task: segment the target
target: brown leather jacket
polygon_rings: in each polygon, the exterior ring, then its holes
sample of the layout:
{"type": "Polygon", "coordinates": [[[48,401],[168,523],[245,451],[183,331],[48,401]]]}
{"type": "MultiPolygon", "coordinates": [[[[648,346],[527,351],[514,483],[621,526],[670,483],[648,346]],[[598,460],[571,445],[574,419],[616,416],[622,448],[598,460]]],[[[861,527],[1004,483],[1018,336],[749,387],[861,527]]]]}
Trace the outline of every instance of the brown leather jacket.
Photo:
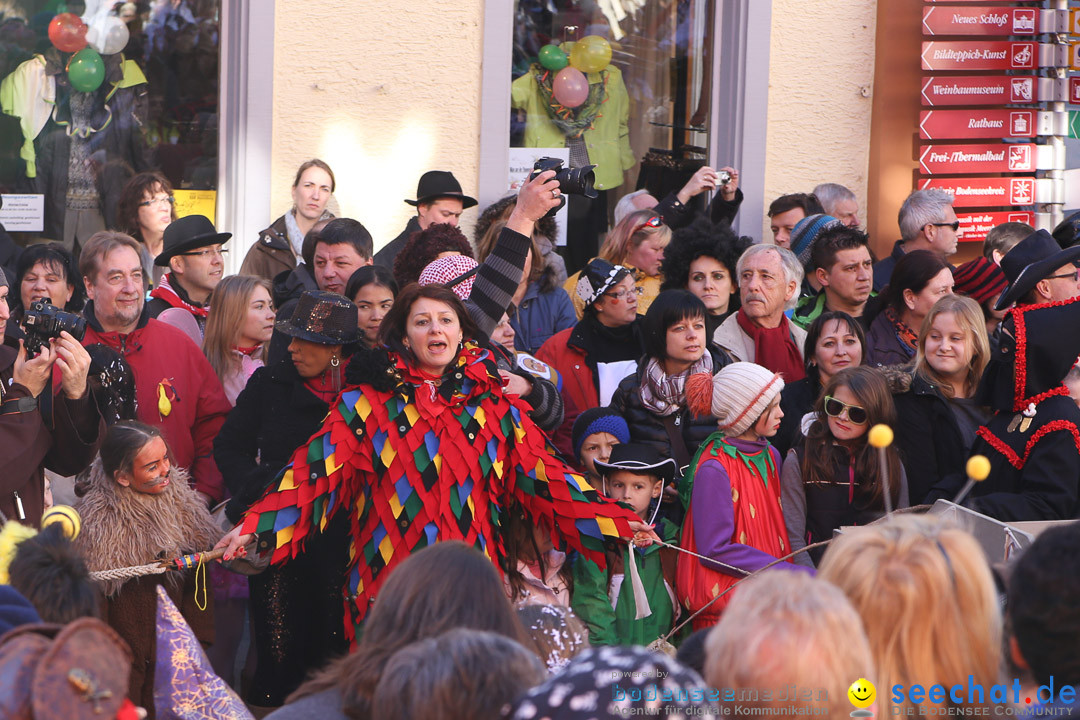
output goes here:
{"type": "Polygon", "coordinates": [[[40,400],[44,399],[44,393],[36,399],[31,397],[29,389],[11,380],[17,351],[9,345],[0,345],[0,381],[4,385],[0,419],[0,511],[9,519],[17,519],[35,528],[40,523],[44,502],[44,467],[64,476],[74,475],[87,467],[96,455],[106,431],[105,423],[89,389],[80,400],[69,400],[59,390],[59,383],[54,377],[53,386],[58,392],[52,398],[52,416],[51,428],[43,415],[40,400]]]}

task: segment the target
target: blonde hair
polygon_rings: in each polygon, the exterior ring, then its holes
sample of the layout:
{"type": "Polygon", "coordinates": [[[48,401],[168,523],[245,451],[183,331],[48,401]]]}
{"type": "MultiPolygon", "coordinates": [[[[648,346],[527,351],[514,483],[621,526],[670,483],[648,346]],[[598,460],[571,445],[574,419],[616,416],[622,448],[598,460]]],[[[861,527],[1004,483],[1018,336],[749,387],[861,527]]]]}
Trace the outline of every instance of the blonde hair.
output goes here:
{"type": "Polygon", "coordinates": [[[965,381],[966,388],[970,393],[975,390],[989,361],[990,349],[984,316],[979,304],[973,299],[960,295],[950,294],[942,297],[933,305],[924,320],[918,335],[915,372],[939,387],[946,396],[954,397],[957,391],[932,368],[926,359],[925,350],[926,340],[935,319],[943,314],[952,313],[963,330],[972,348],[972,356],[965,381]]]}
{"type": "MultiPolygon", "coordinates": [[[[202,349],[217,377],[224,383],[227,377],[240,369],[240,360],[234,351],[240,337],[252,295],[258,287],[263,287],[272,298],[272,288],[269,281],[259,277],[243,275],[234,275],[222,279],[209,298],[209,307],[202,349]]],[[[265,361],[265,345],[263,350],[265,361]]]]}
{"type": "Polygon", "coordinates": [[[647,209],[630,213],[608,233],[599,251],[599,257],[617,265],[623,264],[633,251],[647,239],[658,238],[662,247],[666,247],[671,238],[671,229],[662,223],[659,227],[651,227],[645,224],[651,218],[658,215],[655,210],[647,209]]]}
{"type": "Polygon", "coordinates": [[[775,702],[759,700],[759,692],[783,690],[793,684],[800,690],[811,690],[810,697],[799,695],[783,702],[783,707],[828,708],[828,716],[837,717],[849,714],[851,707],[847,697],[847,689],[857,679],[866,678],[876,683],[872,653],[859,615],[841,591],[832,585],[803,573],[773,571],[746,581],[740,585],[718,623],[706,637],[704,677],[709,687],[731,689],[735,697],[719,698],[743,706],[780,706],[775,702]]]}
{"type": "Polygon", "coordinates": [[[878,717],[893,717],[891,687],[902,684],[905,691],[905,707],[913,708],[906,693],[912,685],[967,686],[969,675],[984,687],[983,705],[990,704],[990,687],[998,682],[1001,659],[1002,618],[992,575],[981,547],[968,532],[931,516],[895,516],[882,523],[846,531],[831,544],[820,566],[818,576],[842,589],[861,616],[873,652],[878,676],[878,717]]]}

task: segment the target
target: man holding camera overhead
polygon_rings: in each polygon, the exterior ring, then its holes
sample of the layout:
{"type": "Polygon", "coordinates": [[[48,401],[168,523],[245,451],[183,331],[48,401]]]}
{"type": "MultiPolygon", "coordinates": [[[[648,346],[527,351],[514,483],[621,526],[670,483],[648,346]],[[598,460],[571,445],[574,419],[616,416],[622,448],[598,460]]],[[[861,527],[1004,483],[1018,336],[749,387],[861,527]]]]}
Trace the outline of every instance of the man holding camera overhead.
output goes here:
{"type": "Polygon", "coordinates": [[[28,357],[20,342],[17,346],[3,337],[9,313],[8,300],[9,287],[4,273],[0,272],[0,407],[0,457],[4,462],[0,474],[0,510],[5,518],[36,527],[40,521],[44,505],[44,467],[63,475],[73,475],[83,470],[93,459],[105,434],[105,425],[86,382],[91,358],[76,339],[65,330],[50,338],[35,356],[28,357]],[[58,388],[52,380],[59,375],[58,388]]]}
{"type": "Polygon", "coordinates": [[[88,326],[83,345],[102,343],[120,353],[131,367],[136,381],[137,419],[162,429],[173,454],[173,463],[190,471],[194,488],[208,503],[224,500],[224,488],[221,475],[212,457],[213,441],[231,408],[220,381],[200,349],[184,332],[151,317],[144,301],[143,276],[139,243],[129,236],[118,232],[103,231],[92,236],[83,248],[80,259],[80,271],[90,299],[83,311],[88,326]]]}
{"type": "Polygon", "coordinates": [[[461,186],[451,172],[433,170],[423,174],[418,183],[416,200],[405,199],[405,203],[417,207],[417,214],[411,218],[403,231],[374,255],[374,263],[392,269],[397,255],[413,233],[427,229],[431,224],[440,223],[448,224],[457,227],[462,211],[477,205],[477,200],[463,194],[461,186]]]}

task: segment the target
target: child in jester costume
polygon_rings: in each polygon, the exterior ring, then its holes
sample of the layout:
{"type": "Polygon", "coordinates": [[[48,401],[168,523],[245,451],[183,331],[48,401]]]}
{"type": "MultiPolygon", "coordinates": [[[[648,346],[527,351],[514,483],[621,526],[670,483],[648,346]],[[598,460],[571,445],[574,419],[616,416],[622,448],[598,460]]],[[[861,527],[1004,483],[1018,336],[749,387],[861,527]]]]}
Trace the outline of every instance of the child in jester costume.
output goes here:
{"type": "Polygon", "coordinates": [[[475,545],[495,562],[502,559],[501,515],[513,500],[520,504],[535,525],[602,565],[606,542],[636,535],[643,542],[656,537],[631,510],[607,500],[556,457],[548,440],[528,417],[528,406],[515,396],[506,394],[490,353],[474,344],[476,328],[458,297],[445,287],[412,285],[404,289],[381,326],[377,349],[355,354],[346,371],[348,386],[333,405],[320,431],[296,451],[291,462],[262,498],[251,506],[240,525],[220,543],[229,558],[254,538],[260,551],[272,551],[271,562],[281,562],[302,552],[307,537],[326,528],[336,511],[350,512],[352,540],[345,592],[352,622],[345,621],[350,640],[387,576],[408,554],[438,541],[456,539],[475,545]]]}

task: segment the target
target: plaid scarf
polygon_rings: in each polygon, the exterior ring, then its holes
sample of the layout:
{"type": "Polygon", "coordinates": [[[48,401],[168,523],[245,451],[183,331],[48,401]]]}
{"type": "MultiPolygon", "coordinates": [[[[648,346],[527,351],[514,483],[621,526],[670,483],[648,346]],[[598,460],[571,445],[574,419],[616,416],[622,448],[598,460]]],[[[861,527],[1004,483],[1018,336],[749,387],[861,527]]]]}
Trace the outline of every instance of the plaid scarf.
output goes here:
{"type": "Polygon", "coordinates": [[[650,358],[643,374],[640,391],[643,406],[652,412],[662,417],[670,415],[681,409],[686,407],[685,394],[686,379],[691,375],[702,372],[712,374],[713,364],[710,353],[706,351],[701,358],[688,369],[680,373],[671,375],[666,374],[661,363],[657,358],[650,358]]]}

